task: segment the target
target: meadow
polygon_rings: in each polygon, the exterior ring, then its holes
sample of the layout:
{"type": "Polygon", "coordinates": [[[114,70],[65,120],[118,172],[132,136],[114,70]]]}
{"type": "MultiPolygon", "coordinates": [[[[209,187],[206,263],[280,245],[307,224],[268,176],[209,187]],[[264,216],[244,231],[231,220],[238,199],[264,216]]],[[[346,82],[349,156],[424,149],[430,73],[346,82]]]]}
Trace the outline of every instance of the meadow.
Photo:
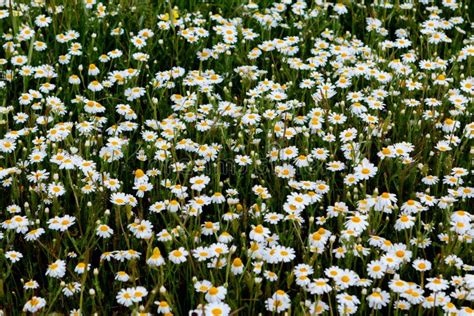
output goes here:
{"type": "Polygon", "coordinates": [[[333,315],[474,315],[474,147],[473,4],[469,1],[447,0],[394,1],[250,0],[0,0],[0,315],[333,315]]]}

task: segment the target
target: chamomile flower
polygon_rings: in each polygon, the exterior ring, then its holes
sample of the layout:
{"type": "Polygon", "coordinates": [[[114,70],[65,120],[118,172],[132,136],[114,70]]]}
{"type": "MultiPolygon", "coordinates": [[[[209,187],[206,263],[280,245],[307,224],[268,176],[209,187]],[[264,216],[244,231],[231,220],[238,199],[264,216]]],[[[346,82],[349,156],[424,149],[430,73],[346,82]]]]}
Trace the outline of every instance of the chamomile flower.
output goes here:
{"type": "Polygon", "coordinates": [[[41,297],[34,296],[29,300],[27,301],[23,307],[23,311],[33,313],[35,313],[39,311],[46,306],[47,303],[45,299],[41,297]]]}
{"type": "Polygon", "coordinates": [[[178,264],[183,263],[187,261],[188,251],[186,251],[183,247],[179,247],[181,248],[174,250],[169,253],[169,260],[175,264],[178,264]]]}
{"type": "Polygon", "coordinates": [[[48,265],[48,268],[45,275],[53,278],[59,278],[57,279],[63,278],[66,272],[66,266],[65,261],[59,259],[54,262],[48,265]]]}

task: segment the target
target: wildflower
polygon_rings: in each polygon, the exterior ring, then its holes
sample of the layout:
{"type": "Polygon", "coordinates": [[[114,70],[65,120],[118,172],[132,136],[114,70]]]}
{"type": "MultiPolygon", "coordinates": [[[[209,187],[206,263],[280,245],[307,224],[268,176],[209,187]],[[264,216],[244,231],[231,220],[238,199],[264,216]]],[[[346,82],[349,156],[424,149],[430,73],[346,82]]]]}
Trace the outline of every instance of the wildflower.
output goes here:
{"type": "Polygon", "coordinates": [[[443,291],[447,289],[448,287],[448,282],[445,280],[441,278],[427,278],[428,283],[426,285],[427,288],[434,292],[443,291]]]}
{"type": "Polygon", "coordinates": [[[127,282],[130,278],[130,276],[124,271],[118,271],[116,274],[115,279],[120,281],[123,282],[127,282]]]}
{"type": "Polygon", "coordinates": [[[155,301],[155,304],[159,306],[158,307],[157,312],[160,313],[166,314],[171,312],[171,308],[167,301],[158,301],[160,302],[155,301]]]}
{"type": "Polygon", "coordinates": [[[90,266],[90,264],[85,265],[87,264],[83,262],[81,262],[77,264],[74,270],[75,272],[79,274],[83,274],[86,270],[86,269],[88,270],[90,266]]]}
{"type": "Polygon", "coordinates": [[[55,197],[60,197],[58,196],[64,195],[65,191],[64,186],[60,183],[52,183],[48,186],[48,190],[51,195],[55,197]]]}
{"type": "Polygon", "coordinates": [[[75,217],[73,217],[69,215],[64,215],[66,216],[60,217],[56,216],[48,221],[48,228],[54,230],[58,230],[63,232],[65,231],[75,223],[75,217]]]}
{"type": "Polygon", "coordinates": [[[102,224],[98,226],[96,232],[97,236],[101,237],[102,238],[108,238],[112,236],[113,234],[113,229],[112,229],[108,226],[104,224],[102,224]]]}
{"type": "Polygon", "coordinates": [[[402,214],[397,220],[395,224],[394,228],[399,231],[401,230],[408,229],[414,226],[415,224],[415,219],[413,216],[402,214]]]}
{"type": "Polygon", "coordinates": [[[45,230],[42,228],[38,228],[30,231],[25,234],[25,239],[28,241],[33,241],[38,239],[41,235],[45,233],[45,230]]]}
{"type": "Polygon", "coordinates": [[[8,251],[5,253],[5,257],[11,261],[13,263],[15,263],[19,261],[23,256],[20,252],[14,251],[8,251]]]}
{"type": "Polygon", "coordinates": [[[412,264],[415,269],[422,272],[427,271],[429,271],[431,268],[431,264],[428,260],[420,259],[415,259],[412,264]]]}
{"type": "Polygon", "coordinates": [[[63,278],[66,272],[66,265],[64,261],[59,259],[49,265],[48,268],[46,272],[46,276],[49,276],[55,278],[63,278]]]}
{"type": "Polygon", "coordinates": [[[345,222],[345,225],[346,229],[357,231],[361,231],[365,230],[368,226],[369,225],[367,221],[368,216],[364,215],[356,214],[353,216],[348,217],[348,221],[345,222]]]}
{"type": "Polygon", "coordinates": [[[324,278],[319,278],[321,279],[315,279],[310,283],[308,284],[308,288],[309,292],[313,295],[322,295],[322,294],[330,292],[332,289],[330,285],[328,284],[329,280],[324,278]]]}
{"type": "Polygon", "coordinates": [[[192,177],[190,180],[191,185],[192,183],[191,189],[198,191],[200,191],[205,188],[205,186],[209,183],[210,179],[209,177],[205,176],[201,176],[197,177],[192,177]]]}
{"type": "Polygon", "coordinates": [[[252,231],[250,232],[249,237],[253,240],[260,242],[264,241],[264,239],[268,237],[270,232],[270,230],[261,225],[256,225],[258,226],[253,227],[252,231]]]}
{"type": "Polygon", "coordinates": [[[367,296],[367,300],[369,304],[369,308],[370,307],[374,309],[380,309],[385,306],[389,303],[390,297],[389,293],[385,291],[381,291],[380,289],[377,289],[369,295],[367,296]]]}
{"type": "Polygon", "coordinates": [[[383,277],[384,276],[387,269],[387,267],[382,262],[378,261],[373,261],[369,263],[367,267],[369,277],[370,277],[374,279],[379,279],[383,277]]]}
{"type": "Polygon", "coordinates": [[[290,307],[290,300],[289,296],[285,292],[281,290],[277,290],[272,296],[272,297],[267,299],[265,302],[266,309],[271,312],[275,312],[279,313],[286,310],[290,307]]]}
{"type": "Polygon", "coordinates": [[[231,272],[235,275],[242,274],[244,269],[244,266],[242,260],[239,258],[235,258],[232,263],[231,270],[231,272]]]}
{"type": "Polygon", "coordinates": [[[128,288],[126,289],[121,289],[117,295],[116,298],[118,303],[127,307],[133,305],[134,301],[133,302],[134,296],[133,288],[128,288]]]}
{"type": "Polygon", "coordinates": [[[170,252],[169,256],[169,260],[176,264],[179,264],[187,261],[186,257],[188,256],[188,251],[186,251],[183,247],[179,247],[181,248],[174,250],[170,252]]]}
{"type": "Polygon", "coordinates": [[[227,304],[220,302],[213,302],[205,305],[205,309],[206,315],[213,315],[226,316],[230,314],[231,310],[231,308],[227,304]]]}
{"type": "Polygon", "coordinates": [[[378,168],[376,167],[366,159],[364,159],[355,169],[355,173],[356,175],[359,179],[366,180],[374,176],[377,172],[378,168]]]}
{"type": "Polygon", "coordinates": [[[214,287],[209,288],[205,296],[205,298],[209,303],[218,302],[224,300],[226,293],[227,295],[227,290],[223,287],[222,286],[216,287],[212,286],[214,287]]]}
{"type": "Polygon", "coordinates": [[[158,247],[155,247],[153,250],[152,254],[147,260],[147,264],[151,266],[155,266],[157,267],[162,265],[165,263],[160,251],[158,247]]]}
{"type": "Polygon", "coordinates": [[[35,313],[42,309],[42,308],[46,306],[46,301],[45,299],[41,297],[33,296],[31,299],[26,302],[23,308],[23,311],[33,313],[35,313]]]}

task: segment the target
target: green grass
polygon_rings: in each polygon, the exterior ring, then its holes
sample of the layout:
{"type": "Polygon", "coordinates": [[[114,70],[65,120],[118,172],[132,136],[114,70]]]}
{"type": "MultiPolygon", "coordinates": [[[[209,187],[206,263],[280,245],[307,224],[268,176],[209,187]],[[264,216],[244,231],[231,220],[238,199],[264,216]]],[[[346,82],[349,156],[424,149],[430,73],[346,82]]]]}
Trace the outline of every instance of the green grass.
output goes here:
{"type": "Polygon", "coordinates": [[[328,315],[433,315],[448,312],[467,316],[473,306],[473,168],[473,86],[472,63],[474,51],[470,2],[459,2],[453,10],[442,3],[385,6],[342,1],[348,13],[338,14],[334,4],[327,6],[309,0],[303,13],[298,12],[296,2],[257,1],[253,6],[243,1],[150,1],[118,0],[93,3],[90,8],[80,0],[18,1],[0,8],[0,71],[3,77],[0,86],[0,308],[7,315],[29,314],[32,297],[42,298],[46,304],[35,315],[81,313],[85,315],[157,314],[158,302],[167,302],[173,315],[185,315],[192,310],[212,315],[213,307],[234,315],[278,314],[309,315],[320,307],[328,315]],[[301,286],[296,266],[303,263],[314,270],[308,280],[327,278],[328,293],[315,292],[322,285],[301,286]],[[115,299],[120,291],[143,286],[148,293],[127,305],[115,299]],[[213,306],[209,291],[198,292],[193,285],[203,280],[227,294],[213,306]],[[333,267],[354,275],[357,281],[346,288],[343,280],[326,274],[333,267]],[[51,228],[51,218],[73,215],[75,224],[61,230],[51,228]],[[57,279],[46,272],[57,259],[66,262],[66,272],[57,279]],[[207,203],[196,212],[201,199],[217,193],[224,195],[225,203],[207,203]],[[181,246],[187,251],[186,262],[177,265],[168,258],[181,246]],[[146,264],[158,248],[165,263],[157,268],[146,264]],[[141,49],[132,43],[142,30],[152,34],[141,49]],[[159,83],[159,76],[180,66],[184,73],[159,83]],[[252,236],[259,225],[270,230],[263,243],[252,236]],[[143,239],[128,226],[146,219],[143,239]],[[288,263],[272,256],[275,250],[295,253],[288,263]],[[367,267],[383,261],[381,277],[372,277],[367,267]],[[38,68],[51,67],[51,76],[23,75],[26,69],[39,74],[38,68]],[[412,283],[399,293],[391,285],[396,278],[412,283]],[[98,237],[97,231],[103,223],[114,231],[109,238],[98,237]],[[341,304],[341,295],[351,295],[361,301],[354,306],[341,304]],[[214,256],[200,262],[192,253],[203,248],[214,256]],[[428,260],[433,266],[425,272],[415,267],[416,259],[428,260]],[[57,36],[76,30],[78,37],[61,44],[57,36]],[[381,306],[371,304],[379,289],[388,295],[381,306]],[[120,259],[121,251],[139,251],[139,259],[120,259]],[[127,100],[127,89],[143,88],[143,95],[127,100]],[[127,194],[134,199],[128,203],[114,200],[114,192],[127,194]],[[190,188],[201,174],[208,177],[201,189],[190,188]],[[297,192],[304,200],[296,210],[289,205],[297,192]],[[195,30],[208,34],[191,41],[184,36],[195,30]],[[396,197],[389,206],[380,207],[388,191],[396,197]],[[335,95],[317,96],[327,82],[335,95]],[[38,182],[27,177],[38,171],[49,173],[38,182]],[[379,28],[367,30],[368,18],[379,19],[379,28]],[[165,209],[154,213],[149,208],[159,201],[167,205],[165,209]],[[434,278],[450,284],[433,292],[434,278]],[[76,281],[77,290],[70,296],[65,295],[65,288],[76,281]],[[235,258],[242,260],[243,273],[234,273],[235,258]],[[254,67],[255,76],[239,73],[243,66],[254,67]],[[35,21],[42,15],[52,19],[42,28],[35,21]],[[91,266],[84,274],[74,270],[80,262],[91,266]],[[281,299],[281,310],[271,309],[272,297],[281,299]],[[136,189],[145,182],[152,188],[140,196],[136,189]],[[124,282],[115,279],[118,271],[125,271],[130,277],[124,282]],[[435,31],[447,38],[445,42],[431,42],[435,31]],[[54,196],[53,184],[60,183],[65,193],[54,196]],[[23,256],[17,263],[7,256],[14,250],[23,256]],[[300,166],[296,159],[301,155],[309,157],[308,165],[300,166]],[[344,163],[343,170],[330,170],[332,161],[344,163]],[[44,229],[42,236],[28,240],[34,229],[44,229]],[[203,50],[215,54],[204,61],[198,57],[203,50]],[[237,164],[238,155],[248,156],[248,165],[237,164]],[[402,229],[398,225],[409,216],[412,226],[402,229]],[[35,40],[48,45],[44,51],[35,50],[35,40]],[[96,80],[104,89],[94,92],[89,85],[96,80]],[[278,170],[289,165],[295,170],[289,176],[278,170]],[[227,42],[219,28],[237,37],[227,42]],[[369,224],[354,232],[347,229],[362,222],[369,224]],[[114,150],[119,159],[103,156],[106,150],[114,150]],[[39,283],[36,289],[24,288],[31,279],[39,283]],[[99,74],[88,74],[90,64],[96,64],[99,74]],[[106,179],[119,181],[115,191],[111,189],[106,179]],[[356,184],[346,182],[350,174],[359,177],[356,184]],[[169,240],[159,240],[163,229],[171,236],[169,240]],[[399,40],[410,41],[408,47],[393,45],[399,40]],[[119,58],[109,58],[114,49],[122,51],[119,58]],[[390,256],[405,258],[390,266],[390,256]],[[258,48],[261,54],[253,59],[248,53],[258,48]],[[78,85],[68,82],[73,74],[81,81],[78,85]],[[121,103],[130,106],[125,112],[116,110],[121,103]],[[90,112],[95,101],[103,111],[90,112]],[[439,181],[429,185],[427,176],[437,177],[439,181]],[[63,103],[63,112],[48,100],[63,103]],[[327,157],[322,159],[317,149],[326,149],[327,157]],[[24,229],[14,226],[19,222],[30,222],[24,229]],[[29,27],[35,35],[22,39],[29,27]],[[58,62],[63,54],[71,59],[66,63],[58,62]],[[82,131],[84,121],[92,127],[90,131],[82,131]],[[136,53],[147,54],[146,60],[138,60],[136,53]],[[367,116],[354,110],[363,105],[367,116]],[[365,163],[376,172],[364,173],[365,163]],[[189,97],[183,106],[174,100],[189,97]],[[56,163],[59,154],[70,160],[56,163]],[[440,301],[434,308],[430,304],[432,297],[440,301]],[[436,67],[424,67],[425,62],[440,64],[436,67]],[[278,48],[264,51],[269,42],[278,48]],[[280,101],[271,93],[286,94],[280,101]],[[358,133],[344,141],[346,132],[358,133]],[[123,29],[120,35],[111,34],[115,28],[123,29]],[[220,268],[213,267],[215,259],[224,265],[220,268]],[[182,195],[176,184],[188,188],[182,195]],[[141,132],[153,134],[148,142],[141,132]],[[248,31],[255,33],[255,38],[245,38],[248,31]],[[175,164],[182,164],[183,171],[174,170],[175,164]],[[428,22],[441,24],[430,30],[428,22]],[[419,290],[422,301],[411,294],[419,290]],[[363,96],[359,99],[350,98],[356,92],[363,96]],[[45,157],[35,161],[38,151],[45,157]],[[378,245],[375,236],[386,242],[378,245]],[[341,258],[336,249],[345,249],[341,258]],[[357,279],[371,280],[364,285],[357,279]],[[110,251],[116,258],[106,259],[110,251]],[[48,83],[56,86],[47,92],[48,83]],[[337,115],[346,116],[338,123],[337,115]],[[310,79],[307,87],[299,86],[310,79]]]}

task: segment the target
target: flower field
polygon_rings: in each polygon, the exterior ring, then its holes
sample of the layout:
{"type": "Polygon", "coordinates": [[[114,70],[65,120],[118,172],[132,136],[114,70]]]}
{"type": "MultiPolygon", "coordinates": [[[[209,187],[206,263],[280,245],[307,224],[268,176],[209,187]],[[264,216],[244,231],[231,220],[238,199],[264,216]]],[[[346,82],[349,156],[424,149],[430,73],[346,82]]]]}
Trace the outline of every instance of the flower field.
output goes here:
{"type": "Polygon", "coordinates": [[[474,315],[474,76],[472,72],[474,58],[473,3],[454,0],[383,1],[261,0],[0,0],[0,315],[385,315],[474,315]]]}

